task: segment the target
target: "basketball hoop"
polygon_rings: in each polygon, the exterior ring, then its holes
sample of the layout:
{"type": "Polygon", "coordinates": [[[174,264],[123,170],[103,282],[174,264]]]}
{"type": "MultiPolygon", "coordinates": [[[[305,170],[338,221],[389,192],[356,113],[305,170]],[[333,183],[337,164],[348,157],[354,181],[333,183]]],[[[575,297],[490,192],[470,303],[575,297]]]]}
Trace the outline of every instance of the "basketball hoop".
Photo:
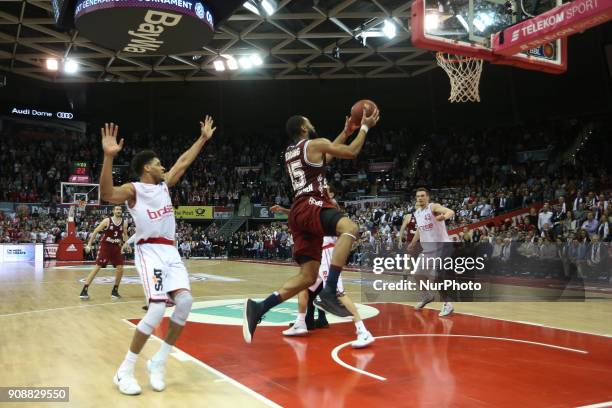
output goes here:
{"type": "Polygon", "coordinates": [[[451,93],[449,99],[452,102],[480,102],[479,91],[479,83],[483,64],[483,60],[478,58],[459,55],[455,55],[438,52],[436,55],[438,65],[444,69],[450,78],[451,86],[451,93]]]}

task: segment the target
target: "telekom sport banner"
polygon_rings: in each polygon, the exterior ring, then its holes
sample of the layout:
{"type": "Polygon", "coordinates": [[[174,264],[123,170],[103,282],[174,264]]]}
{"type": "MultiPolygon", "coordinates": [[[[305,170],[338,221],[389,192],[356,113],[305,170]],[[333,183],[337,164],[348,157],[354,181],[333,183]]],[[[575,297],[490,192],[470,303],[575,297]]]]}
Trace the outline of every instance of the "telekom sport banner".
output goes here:
{"type": "Polygon", "coordinates": [[[494,54],[512,56],[520,52],[536,48],[543,44],[581,32],[595,26],[600,25],[612,19],[612,0],[576,0],[564,4],[535,17],[524,21],[495,34],[492,41],[494,54]]]}

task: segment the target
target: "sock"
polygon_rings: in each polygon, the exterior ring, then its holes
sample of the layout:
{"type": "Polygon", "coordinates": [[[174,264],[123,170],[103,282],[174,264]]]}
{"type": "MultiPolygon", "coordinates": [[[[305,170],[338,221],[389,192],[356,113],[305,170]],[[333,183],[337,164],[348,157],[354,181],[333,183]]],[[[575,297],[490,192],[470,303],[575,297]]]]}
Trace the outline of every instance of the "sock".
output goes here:
{"type": "Polygon", "coordinates": [[[337,290],[337,284],[340,274],[342,270],[342,267],[334,265],[330,265],[328,276],[326,282],[326,287],[330,287],[331,290],[335,293],[337,290]]]}
{"type": "Polygon", "coordinates": [[[367,330],[363,322],[363,321],[359,320],[361,321],[355,322],[355,327],[356,327],[358,332],[363,332],[367,331],[367,330]]]}
{"type": "Polygon", "coordinates": [[[272,308],[276,306],[282,302],[278,293],[279,292],[274,292],[263,301],[262,304],[263,306],[262,315],[264,314],[272,308]]]}
{"type": "Polygon", "coordinates": [[[295,326],[304,325],[305,325],[305,321],[306,313],[298,313],[297,316],[295,323],[295,326]]]}
{"type": "Polygon", "coordinates": [[[161,345],[160,348],[157,353],[153,356],[152,360],[155,361],[159,362],[161,361],[165,362],[167,359],[169,354],[172,349],[173,346],[168,344],[164,341],[161,345]]]}
{"type": "Polygon", "coordinates": [[[118,291],[118,285],[114,285],[113,287],[113,291],[118,291]]]}
{"type": "Polygon", "coordinates": [[[318,310],[318,314],[317,319],[320,323],[321,322],[326,320],[326,314],[323,310],[319,309],[318,310]]]}
{"type": "Polygon", "coordinates": [[[90,285],[86,284],[83,286],[84,291],[85,290],[88,290],[88,286],[90,285]]]}
{"type": "Polygon", "coordinates": [[[133,372],[138,356],[138,354],[134,353],[129,350],[128,351],[124,360],[120,366],[118,371],[126,371],[133,372]]]}

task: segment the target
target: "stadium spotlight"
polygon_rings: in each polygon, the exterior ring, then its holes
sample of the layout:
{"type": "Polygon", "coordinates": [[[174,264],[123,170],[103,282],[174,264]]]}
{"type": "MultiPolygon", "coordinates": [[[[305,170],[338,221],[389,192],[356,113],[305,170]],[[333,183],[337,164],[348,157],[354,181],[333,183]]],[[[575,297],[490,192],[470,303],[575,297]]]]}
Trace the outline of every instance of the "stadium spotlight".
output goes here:
{"type": "Polygon", "coordinates": [[[69,74],[73,74],[77,72],[79,68],[79,67],[76,61],[69,59],[65,61],[64,66],[64,71],[69,74]]]}
{"type": "Polygon", "coordinates": [[[221,60],[215,60],[214,63],[214,67],[216,71],[225,71],[225,65],[223,61],[221,60]]]}
{"type": "Polygon", "coordinates": [[[431,14],[427,14],[425,17],[425,26],[426,30],[434,30],[438,29],[440,22],[440,18],[438,14],[437,13],[433,13],[431,14]]]}
{"type": "Polygon", "coordinates": [[[261,57],[257,54],[252,54],[250,57],[250,59],[251,63],[255,66],[261,66],[263,63],[263,61],[261,57]]]}
{"type": "Polygon", "coordinates": [[[241,57],[238,61],[241,67],[242,68],[247,70],[252,68],[253,64],[250,59],[249,57],[241,57]]]}
{"type": "Polygon", "coordinates": [[[277,6],[276,1],[272,0],[261,0],[261,5],[267,14],[269,16],[273,15],[276,11],[277,10],[277,6]]]}
{"type": "Polygon", "coordinates": [[[244,7],[253,13],[262,16],[264,13],[269,16],[273,15],[276,11],[278,7],[276,0],[249,0],[243,3],[243,8],[244,7]]]}
{"type": "Polygon", "coordinates": [[[397,32],[397,28],[395,24],[390,20],[385,20],[384,25],[382,30],[386,37],[390,39],[394,38],[396,36],[397,32]]]}
{"type": "Polygon", "coordinates": [[[46,68],[50,71],[57,71],[58,69],[58,60],[54,58],[48,58],[46,61],[46,68]]]}

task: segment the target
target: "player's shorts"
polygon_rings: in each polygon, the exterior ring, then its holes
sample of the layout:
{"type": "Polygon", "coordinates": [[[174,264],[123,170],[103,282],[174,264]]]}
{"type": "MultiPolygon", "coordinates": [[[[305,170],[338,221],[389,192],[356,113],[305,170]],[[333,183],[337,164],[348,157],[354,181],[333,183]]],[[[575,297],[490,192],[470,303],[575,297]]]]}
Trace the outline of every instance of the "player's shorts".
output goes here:
{"type": "Polygon", "coordinates": [[[447,272],[440,267],[444,264],[444,260],[448,257],[452,256],[452,243],[446,242],[436,242],[434,243],[421,243],[423,250],[419,256],[420,260],[419,266],[415,269],[415,274],[426,276],[430,278],[443,278],[447,272]]]}
{"type": "Polygon", "coordinates": [[[135,247],[135,265],[141,278],[145,295],[149,302],[164,302],[169,299],[168,293],[180,289],[185,289],[190,290],[190,283],[187,271],[175,246],[171,245],[151,243],[137,244],[135,247]]]}
{"type": "MultiPolygon", "coordinates": [[[[318,276],[316,282],[312,286],[308,287],[311,292],[315,292],[321,283],[325,285],[328,275],[331,263],[332,255],[334,248],[334,244],[327,244],[323,249],[321,257],[321,263],[319,269],[318,276]]],[[[337,284],[337,292],[339,296],[344,295],[344,289],[343,285],[342,276],[339,276],[337,284]]]]}
{"type": "Polygon", "coordinates": [[[124,257],[121,251],[121,246],[119,245],[102,242],[100,245],[96,260],[96,264],[102,267],[106,267],[109,263],[116,267],[117,266],[124,265],[124,257]]]}
{"type": "Polygon", "coordinates": [[[330,215],[328,224],[334,224],[333,228],[338,220],[344,216],[341,212],[336,209],[333,203],[313,197],[306,196],[296,200],[292,206],[289,216],[288,222],[294,241],[293,257],[300,265],[307,260],[321,261],[321,251],[324,235],[334,235],[336,231],[329,231],[326,233],[324,226],[321,220],[321,211],[324,209],[330,209],[327,215],[330,215]]]}

